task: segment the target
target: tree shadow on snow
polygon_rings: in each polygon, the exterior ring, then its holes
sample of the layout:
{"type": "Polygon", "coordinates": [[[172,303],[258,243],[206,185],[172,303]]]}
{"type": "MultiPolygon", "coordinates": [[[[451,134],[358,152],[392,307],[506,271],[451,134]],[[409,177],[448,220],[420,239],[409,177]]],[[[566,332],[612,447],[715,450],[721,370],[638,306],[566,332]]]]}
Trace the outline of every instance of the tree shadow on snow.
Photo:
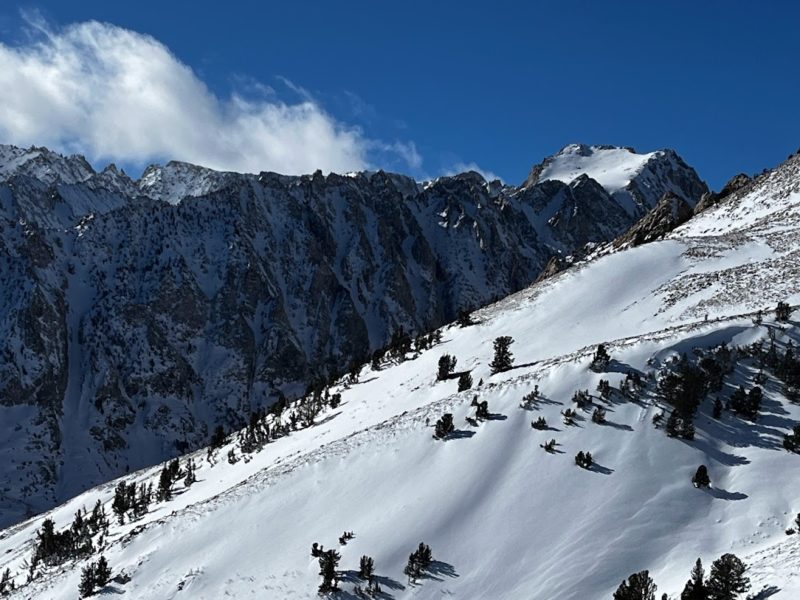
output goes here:
{"type": "Polygon", "coordinates": [[[470,438],[475,435],[475,431],[463,430],[456,430],[449,434],[446,439],[450,440],[451,439],[457,439],[470,438]]]}
{"type": "Polygon", "coordinates": [[[125,595],[125,590],[115,586],[111,585],[107,585],[97,592],[97,596],[110,595],[125,595]]]}
{"type": "Polygon", "coordinates": [[[394,590],[404,590],[405,586],[403,584],[396,580],[386,576],[382,576],[374,575],[373,577],[376,581],[382,588],[386,588],[394,590]]]}
{"type": "Polygon", "coordinates": [[[748,497],[746,494],[738,492],[730,492],[724,489],[711,487],[707,490],[709,494],[715,498],[732,501],[741,500],[745,499],[748,497]]]}
{"type": "Polygon", "coordinates": [[[485,420],[490,421],[502,421],[507,420],[508,417],[506,415],[497,413],[491,413],[487,415],[485,420]]]}
{"type": "Polygon", "coordinates": [[[607,373],[615,373],[625,375],[632,372],[638,374],[643,380],[645,376],[643,372],[627,364],[612,358],[609,363],[604,372],[607,373]]]}
{"type": "Polygon", "coordinates": [[[632,427],[626,424],[617,423],[613,421],[607,420],[602,424],[619,430],[628,431],[633,431],[632,427]]]}
{"type": "Polygon", "coordinates": [[[339,411],[327,416],[323,419],[314,423],[314,426],[316,426],[324,424],[329,422],[336,418],[343,413],[341,412],[343,411],[339,411]]]}
{"type": "Polygon", "coordinates": [[[611,475],[615,470],[601,465],[595,462],[592,464],[587,470],[606,475],[611,475]]]}
{"type": "Polygon", "coordinates": [[[709,443],[705,440],[695,437],[695,439],[690,441],[681,439],[681,441],[696,448],[718,463],[727,466],[737,466],[747,464],[750,462],[746,457],[725,452],[709,443]]]}
{"type": "Polygon", "coordinates": [[[764,600],[776,594],[782,590],[775,585],[770,585],[764,587],[761,591],[751,596],[750,595],[751,600],[764,600]]]}
{"type": "Polygon", "coordinates": [[[438,560],[433,560],[426,571],[423,575],[423,578],[432,579],[438,581],[443,581],[445,577],[455,578],[460,576],[459,575],[451,564],[438,560]]]}

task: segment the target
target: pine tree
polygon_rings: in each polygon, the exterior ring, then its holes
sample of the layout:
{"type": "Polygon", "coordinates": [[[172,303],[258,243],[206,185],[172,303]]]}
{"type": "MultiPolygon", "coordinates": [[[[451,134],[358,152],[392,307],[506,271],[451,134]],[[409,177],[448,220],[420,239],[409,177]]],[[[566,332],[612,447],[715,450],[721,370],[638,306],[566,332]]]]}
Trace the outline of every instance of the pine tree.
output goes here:
{"type": "Polygon", "coordinates": [[[681,421],[679,431],[680,437],[687,440],[693,440],[695,436],[695,427],[692,418],[686,418],[681,421]]]}
{"type": "Polygon", "coordinates": [[[172,497],[172,478],[168,468],[164,467],[160,473],[157,494],[157,500],[160,502],[169,501],[172,497]]]}
{"type": "Polygon", "coordinates": [[[750,587],[749,579],[744,575],[747,567],[740,559],[733,554],[725,554],[714,562],[711,567],[707,584],[710,600],[735,600],[738,594],[748,591],[750,587]]]}
{"type": "Polygon", "coordinates": [[[592,422],[602,424],[606,422],[606,411],[601,407],[597,407],[594,411],[592,415],[592,422]]]}
{"type": "Polygon", "coordinates": [[[95,565],[94,572],[96,586],[103,588],[109,581],[111,576],[111,570],[105,557],[102,554],[95,565]]]}
{"type": "Polygon", "coordinates": [[[655,594],[657,587],[649,575],[649,571],[645,570],[629,576],[627,582],[623,581],[613,595],[613,600],[655,600],[655,594]]]}
{"type": "Polygon", "coordinates": [[[476,417],[481,420],[485,420],[489,418],[490,415],[488,405],[488,401],[484,400],[476,403],[476,417]]]}
{"type": "Polygon", "coordinates": [[[678,414],[678,410],[673,410],[670,414],[665,429],[666,432],[669,437],[677,437],[679,434],[682,427],[682,420],[678,414]]]}
{"type": "Polygon", "coordinates": [[[120,525],[124,523],[125,514],[130,508],[128,487],[125,481],[120,481],[115,488],[114,498],[112,502],[112,510],[117,517],[120,525]]]}
{"type": "Polygon", "coordinates": [[[713,417],[716,419],[720,419],[722,415],[723,405],[720,399],[716,398],[713,405],[713,417]]]}
{"type": "Polygon", "coordinates": [[[711,482],[705,465],[700,465],[692,479],[694,486],[698,488],[703,487],[709,487],[711,482]]]}
{"type": "Polygon", "coordinates": [[[437,439],[445,439],[454,432],[453,415],[450,413],[445,413],[436,423],[434,437],[437,439]]]}
{"type": "Polygon", "coordinates": [[[439,357],[437,375],[437,380],[446,380],[453,372],[457,363],[457,359],[449,354],[445,354],[439,357]]]}
{"type": "Polygon", "coordinates": [[[335,549],[331,549],[322,553],[319,559],[320,569],[319,575],[322,577],[322,582],[319,588],[320,593],[326,593],[331,591],[337,589],[337,574],[336,569],[341,558],[340,554],[335,549]]]}
{"type": "Polygon", "coordinates": [[[193,459],[189,458],[187,462],[186,471],[186,476],[184,479],[184,483],[185,487],[189,487],[197,481],[195,473],[195,465],[193,459]]]}
{"type": "Polygon", "coordinates": [[[776,310],[776,320],[780,322],[788,322],[791,314],[792,310],[789,304],[785,302],[779,300],[776,310]]]}
{"type": "Polygon", "coordinates": [[[709,600],[708,591],[704,579],[704,570],[700,558],[698,558],[691,572],[690,578],[687,582],[680,596],[680,600],[709,600]]]}
{"type": "Polygon", "coordinates": [[[471,374],[468,372],[464,372],[459,376],[458,383],[458,392],[465,391],[472,387],[473,381],[471,374]]]}
{"type": "Polygon", "coordinates": [[[82,597],[88,597],[94,594],[96,585],[95,572],[95,567],[94,563],[91,563],[82,569],[81,578],[79,585],[79,592],[82,597]]]}
{"type": "Polygon", "coordinates": [[[215,429],[212,435],[210,440],[209,445],[211,449],[216,449],[222,447],[227,441],[227,437],[224,429],[222,425],[218,425],[215,429]]]}
{"type": "Polygon", "coordinates": [[[3,573],[0,579],[0,596],[3,596],[14,589],[14,584],[11,578],[11,574],[10,569],[7,568],[3,573]]]}
{"type": "Polygon", "coordinates": [[[360,560],[359,578],[366,580],[371,580],[374,572],[374,560],[370,557],[366,555],[363,555],[360,560]]]}
{"type": "Polygon", "coordinates": [[[475,324],[471,317],[470,313],[462,309],[459,313],[457,321],[458,325],[463,328],[475,324]]]}
{"type": "Polygon", "coordinates": [[[500,336],[494,340],[493,344],[494,350],[494,357],[489,366],[493,374],[511,369],[513,365],[513,356],[510,350],[510,346],[514,341],[512,337],[508,336],[500,336]]]}
{"type": "Polygon", "coordinates": [[[404,572],[408,577],[409,582],[412,583],[421,577],[422,573],[422,570],[415,553],[412,553],[409,557],[406,567],[404,568],[404,572]]]}

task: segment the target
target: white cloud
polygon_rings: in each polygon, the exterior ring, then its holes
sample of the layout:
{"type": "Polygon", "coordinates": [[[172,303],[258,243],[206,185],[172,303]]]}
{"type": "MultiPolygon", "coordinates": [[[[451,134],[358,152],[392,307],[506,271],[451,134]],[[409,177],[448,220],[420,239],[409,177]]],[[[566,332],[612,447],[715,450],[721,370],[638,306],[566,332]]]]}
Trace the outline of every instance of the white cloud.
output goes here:
{"type": "Polygon", "coordinates": [[[474,171],[480,174],[485,180],[490,182],[496,179],[503,181],[501,177],[491,171],[483,169],[473,162],[466,163],[464,162],[458,162],[448,169],[446,170],[445,175],[454,175],[469,171],[474,171]]]}
{"type": "Polygon", "coordinates": [[[375,151],[400,159],[412,169],[418,169],[422,161],[413,143],[389,143],[367,138],[358,127],[341,123],[331,116],[305,90],[298,103],[281,102],[267,86],[257,97],[235,93],[227,98],[217,97],[189,67],[178,60],[165,46],[152,37],[112,25],[93,21],[75,24],[54,32],[41,22],[28,21],[37,33],[31,41],[21,46],[0,45],[0,89],[4,90],[0,111],[0,143],[45,145],[57,150],[83,153],[91,160],[110,160],[140,164],[154,160],[176,159],[224,170],[254,172],[269,170],[290,174],[307,173],[317,170],[343,172],[375,167],[370,158],[375,151]]]}

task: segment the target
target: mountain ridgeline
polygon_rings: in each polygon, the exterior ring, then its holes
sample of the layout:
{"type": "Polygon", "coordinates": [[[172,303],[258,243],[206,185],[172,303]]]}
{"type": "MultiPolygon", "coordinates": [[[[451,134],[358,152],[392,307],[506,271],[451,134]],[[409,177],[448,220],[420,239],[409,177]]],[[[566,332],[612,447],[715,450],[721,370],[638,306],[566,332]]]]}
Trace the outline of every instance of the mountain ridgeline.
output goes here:
{"type": "Polygon", "coordinates": [[[177,162],[151,167],[136,182],[112,165],[98,173],[80,156],[65,157],[41,148],[0,147],[0,393],[0,456],[0,528],[47,508],[95,484],[206,444],[215,426],[240,427],[254,408],[302,392],[311,380],[342,372],[354,361],[364,361],[401,329],[415,334],[454,320],[460,311],[472,309],[524,288],[539,277],[548,261],[619,238],[668,195],[693,208],[709,189],[671,149],[643,155],[616,147],[571,145],[539,164],[519,188],[487,181],[474,171],[423,183],[404,176],[382,172],[296,176],[225,173],[177,162]]]}

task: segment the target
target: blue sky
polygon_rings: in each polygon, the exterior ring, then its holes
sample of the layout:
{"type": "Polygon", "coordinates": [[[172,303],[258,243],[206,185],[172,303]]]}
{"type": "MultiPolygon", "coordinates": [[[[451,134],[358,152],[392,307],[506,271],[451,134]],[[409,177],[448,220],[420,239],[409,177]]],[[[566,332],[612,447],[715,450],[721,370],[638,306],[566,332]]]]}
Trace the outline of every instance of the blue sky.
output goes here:
{"type": "MultiPolygon", "coordinates": [[[[188,117],[178,133],[152,115],[164,102],[155,102],[140,123],[135,95],[120,113],[112,116],[111,99],[98,106],[88,95],[75,100],[85,113],[104,115],[105,121],[93,122],[62,107],[73,99],[45,97],[39,88],[21,93],[16,112],[36,110],[24,127],[9,117],[0,130],[8,142],[45,144],[82,152],[95,162],[115,160],[134,171],[155,160],[174,158],[208,163],[216,167],[252,167],[235,152],[237,147],[251,148],[258,165],[302,171],[317,163],[325,170],[367,166],[388,168],[424,177],[475,164],[513,184],[522,181],[532,165],[569,142],[628,145],[642,151],[672,146],[716,189],[738,171],[750,173],[775,165],[800,147],[800,80],[796,58],[800,55],[800,5],[794,2],[528,2],[280,2],[177,3],[141,1],[133,3],[84,1],[79,3],[48,1],[0,7],[0,50],[5,50],[13,72],[35,53],[40,73],[73,83],[85,69],[52,75],[54,58],[67,44],[80,60],[84,50],[94,56],[86,86],[97,90],[124,59],[97,58],[97,53],[140,52],[146,60],[152,49],[121,33],[143,34],[170,51],[174,63],[164,70],[164,86],[177,79],[170,68],[190,78],[177,89],[161,92],[194,108],[191,96],[197,84],[208,91],[207,105],[188,117]],[[85,39],[97,40],[96,31],[65,36],[64,31],[93,19],[115,26],[109,40],[87,51],[85,39]],[[265,137],[277,145],[301,138],[291,152],[277,152],[261,143],[265,137]],[[128,115],[136,131],[117,131],[128,115]],[[216,122],[215,128],[200,136],[205,121],[216,122]],[[114,143],[97,141],[110,128],[114,143]],[[205,150],[218,140],[227,147],[205,150]]],[[[29,84],[31,74],[2,82],[8,95],[29,84]]],[[[145,75],[136,89],[150,85],[145,75]]]]}

